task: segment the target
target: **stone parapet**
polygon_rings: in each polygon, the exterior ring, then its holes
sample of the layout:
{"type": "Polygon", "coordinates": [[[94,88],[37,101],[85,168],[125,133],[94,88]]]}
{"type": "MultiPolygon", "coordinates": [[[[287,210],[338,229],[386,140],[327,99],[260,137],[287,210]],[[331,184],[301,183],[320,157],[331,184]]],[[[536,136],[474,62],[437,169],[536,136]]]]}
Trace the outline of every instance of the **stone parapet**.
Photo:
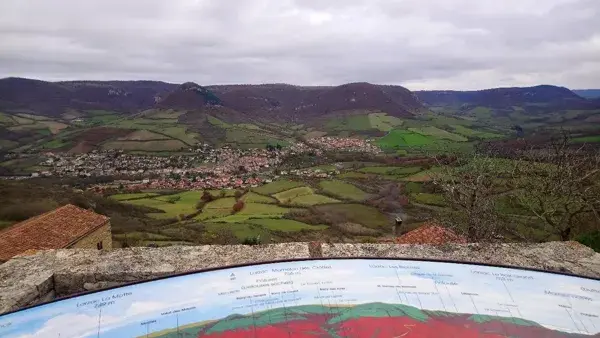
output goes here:
{"type": "Polygon", "coordinates": [[[258,246],[219,246],[215,245],[153,248],[133,248],[102,251],[81,249],[69,249],[42,251],[30,256],[16,257],[0,266],[0,313],[87,291],[92,291],[173,274],[233,265],[292,259],[350,257],[382,257],[464,261],[532,268],[569,273],[592,277],[600,277],[600,254],[576,242],[551,242],[540,244],[510,244],[488,245],[466,244],[433,246],[429,245],[361,244],[288,243],[258,246]]]}

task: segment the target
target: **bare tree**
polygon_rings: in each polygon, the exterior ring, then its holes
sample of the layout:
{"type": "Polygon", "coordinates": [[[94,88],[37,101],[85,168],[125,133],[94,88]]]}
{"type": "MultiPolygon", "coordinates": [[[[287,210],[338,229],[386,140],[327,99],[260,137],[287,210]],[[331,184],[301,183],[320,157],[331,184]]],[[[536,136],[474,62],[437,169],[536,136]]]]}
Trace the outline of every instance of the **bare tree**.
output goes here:
{"type": "Polygon", "coordinates": [[[600,153],[598,149],[584,145],[573,145],[568,134],[562,133],[559,137],[553,138],[547,147],[530,147],[520,152],[518,159],[514,162],[514,166],[511,177],[514,190],[512,194],[521,205],[542,221],[549,234],[558,236],[562,240],[571,240],[576,234],[576,230],[590,231],[600,229],[600,153]]]}
{"type": "Polygon", "coordinates": [[[442,212],[438,215],[443,224],[465,237],[469,242],[486,242],[498,240],[509,228],[507,224],[508,220],[499,213],[496,206],[498,197],[508,192],[508,188],[504,182],[498,178],[505,174],[505,169],[501,162],[490,156],[474,153],[472,154],[453,156],[449,162],[447,157],[436,157],[441,170],[432,176],[433,183],[440,187],[450,210],[442,212]]]}

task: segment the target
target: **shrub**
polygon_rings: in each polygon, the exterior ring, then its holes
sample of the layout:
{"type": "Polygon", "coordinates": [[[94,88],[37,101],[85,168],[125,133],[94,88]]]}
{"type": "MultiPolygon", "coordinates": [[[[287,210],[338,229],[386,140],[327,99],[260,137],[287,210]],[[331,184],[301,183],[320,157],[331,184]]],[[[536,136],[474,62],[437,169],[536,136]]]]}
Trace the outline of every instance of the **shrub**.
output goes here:
{"type": "Polygon", "coordinates": [[[600,252],[600,231],[595,231],[595,232],[584,234],[579,236],[577,239],[578,242],[587,246],[591,248],[596,252],[600,252]]]}
{"type": "Polygon", "coordinates": [[[202,210],[205,205],[207,202],[201,199],[202,200],[199,200],[196,204],[196,206],[195,206],[197,210],[202,210]]]}
{"type": "Polygon", "coordinates": [[[245,204],[244,201],[240,200],[238,200],[233,206],[233,212],[236,213],[242,210],[243,209],[245,204]]]}
{"type": "Polygon", "coordinates": [[[207,203],[207,202],[211,202],[213,199],[213,197],[211,193],[207,190],[205,190],[202,195],[201,200],[207,203]]]}
{"type": "Polygon", "coordinates": [[[260,235],[256,235],[258,236],[254,236],[246,237],[242,242],[243,245],[260,245],[261,243],[260,235]]]}
{"type": "Polygon", "coordinates": [[[234,194],[235,199],[238,200],[243,196],[243,192],[239,190],[236,190],[234,194]]]}

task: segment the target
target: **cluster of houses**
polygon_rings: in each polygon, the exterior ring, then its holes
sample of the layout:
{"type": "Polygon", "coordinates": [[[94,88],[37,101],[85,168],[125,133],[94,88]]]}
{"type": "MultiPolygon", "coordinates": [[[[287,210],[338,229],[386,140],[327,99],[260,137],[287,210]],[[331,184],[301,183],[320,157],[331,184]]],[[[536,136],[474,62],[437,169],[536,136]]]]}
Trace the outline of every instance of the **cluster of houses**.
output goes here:
{"type": "Polygon", "coordinates": [[[329,151],[339,151],[360,152],[376,154],[381,153],[381,149],[370,140],[355,138],[331,137],[320,137],[318,138],[314,138],[307,140],[307,144],[329,151]]]}
{"type": "Polygon", "coordinates": [[[100,190],[112,188],[116,185],[127,190],[146,189],[203,189],[242,188],[256,186],[276,179],[280,176],[293,176],[327,178],[339,174],[339,170],[295,169],[280,172],[277,168],[287,156],[310,152],[314,156],[321,156],[324,151],[379,152],[379,149],[368,140],[351,138],[322,137],[295,143],[283,148],[273,147],[248,149],[244,150],[228,147],[214,148],[207,144],[200,144],[184,155],[161,156],[129,154],[119,150],[94,151],[83,154],[55,153],[45,153],[39,166],[41,170],[32,174],[31,177],[47,176],[70,177],[90,177],[111,176],[125,180],[94,186],[93,189],[100,190]]]}

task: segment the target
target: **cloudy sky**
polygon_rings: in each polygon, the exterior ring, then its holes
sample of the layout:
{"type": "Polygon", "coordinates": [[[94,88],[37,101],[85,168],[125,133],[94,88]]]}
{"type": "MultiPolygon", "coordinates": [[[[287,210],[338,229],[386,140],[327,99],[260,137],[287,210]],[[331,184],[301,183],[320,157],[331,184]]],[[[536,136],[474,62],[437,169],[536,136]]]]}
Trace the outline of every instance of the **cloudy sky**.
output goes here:
{"type": "Polygon", "coordinates": [[[201,84],[260,83],[280,82],[309,85],[336,84],[361,81],[404,85],[411,89],[476,89],[501,86],[555,84],[575,88],[600,88],[600,0],[260,0],[0,0],[0,77],[17,76],[54,80],[73,79],[148,79],[175,82],[193,81],[201,84]]]}

